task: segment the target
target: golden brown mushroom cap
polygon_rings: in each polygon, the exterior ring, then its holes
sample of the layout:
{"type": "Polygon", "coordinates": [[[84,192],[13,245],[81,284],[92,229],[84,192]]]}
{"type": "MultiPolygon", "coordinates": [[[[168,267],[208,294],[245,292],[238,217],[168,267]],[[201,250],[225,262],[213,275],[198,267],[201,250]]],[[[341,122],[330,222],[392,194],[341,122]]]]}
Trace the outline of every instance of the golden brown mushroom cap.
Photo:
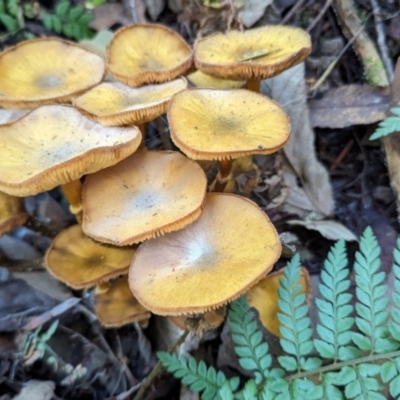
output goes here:
{"type": "Polygon", "coordinates": [[[28,214],[23,211],[22,203],[24,199],[17,197],[11,196],[5,193],[0,192],[0,236],[7,232],[12,230],[17,227],[24,224],[28,218],[28,214]]]}
{"type": "Polygon", "coordinates": [[[109,246],[96,242],[84,235],[79,225],[75,225],[63,231],[54,239],[52,244],[46,254],[45,261],[48,271],[59,280],[76,289],[88,288],[100,283],[128,272],[129,265],[136,250],[129,247],[122,248],[109,246]]]}
{"type": "MultiPolygon", "coordinates": [[[[265,328],[276,336],[280,336],[279,327],[280,329],[280,323],[277,316],[280,311],[278,304],[279,297],[278,290],[280,286],[280,279],[284,277],[283,269],[269,275],[260,281],[245,294],[250,306],[255,308],[259,313],[259,319],[265,328]]],[[[305,268],[301,268],[301,273],[299,283],[302,286],[301,293],[309,294],[311,290],[308,273],[305,268]]]]}
{"type": "Polygon", "coordinates": [[[187,76],[187,78],[195,87],[200,88],[226,89],[238,89],[242,88],[246,85],[246,81],[224,79],[208,75],[200,71],[195,71],[187,76]]]}
{"type": "Polygon", "coordinates": [[[192,68],[193,60],[192,50],[184,40],[175,32],[161,25],[155,24],[137,24],[135,25],[127,26],[117,31],[107,48],[107,62],[106,67],[108,72],[118,80],[130,86],[134,87],[151,83],[160,83],[172,80],[186,73],[192,68]]]}
{"type": "Polygon", "coordinates": [[[141,133],[137,127],[105,127],[85,117],[75,109],[69,106],[51,105],[37,108],[15,122],[0,126],[0,146],[2,153],[0,161],[0,190],[13,195],[20,196],[34,195],[53,188],[61,184],[73,181],[86,174],[92,173],[116,163],[134,152],[139,146],[141,139],[141,133]]]}
{"type": "Polygon", "coordinates": [[[260,80],[274,76],[287,69],[303,61],[311,53],[311,40],[309,35],[301,29],[292,26],[266,26],[241,32],[233,30],[223,33],[219,32],[199,40],[194,45],[194,60],[196,68],[207,74],[226,79],[243,80],[255,79],[260,80]]]}
{"type": "Polygon", "coordinates": [[[118,82],[112,83],[102,83],[84,94],[73,101],[75,107],[82,113],[88,117],[97,121],[105,125],[114,126],[130,124],[142,124],[152,120],[166,112],[168,103],[172,96],[188,87],[187,82],[183,77],[169,82],[155,85],[149,85],[138,88],[132,88],[118,82]]]}
{"type": "Polygon", "coordinates": [[[237,298],[255,284],[270,271],[281,253],[281,245],[275,229],[264,212],[253,202],[236,195],[216,193],[209,193],[207,197],[203,212],[197,220],[183,229],[159,238],[148,240],[140,245],[133,259],[129,272],[130,287],[135,297],[148,309],[156,314],[165,315],[176,315],[202,313],[221,306],[237,298]]]}
{"type": "Polygon", "coordinates": [[[202,89],[186,89],[173,97],[168,108],[168,119],[173,142],[190,158],[200,160],[231,159],[253,154],[269,154],[278,150],[288,141],[290,132],[289,118],[285,112],[277,103],[262,95],[242,89],[232,90],[202,89]]]}
{"type": "Polygon", "coordinates": [[[195,317],[201,318],[195,331],[197,333],[203,333],[209,330],[215,329],[223,323],[225,319],[226,313],[226,306],[220,308],[206,312],[201,316],[186,315],[174,316],[170,316],[168,317],[171,322],[181,330],[191,329],[191,318],[195,317]]]}
{"type": "Polygon", "coordinates": [[[0,105],[9,108],[33,108],[40,105],[67,102],[77,95],[89,89],[99,83],[103,78],[105,71],[104,59],[74,43],[54,38],[46,38],[44,39],[36,39],[22,42],[0,54],[0,105]]]}
{"type": "Polygon", "coordinates": [[[133,322],[147,321],[152,314],[142,306],[135,298],[129,288],[127,277],[125,276],[120,278],[113,282],[104,283],[96,287],[94,305],[96,314],[101,324],[107,327],[118,327],[133,322]]]}
{"type": "Polygon", "coordinates": [[[99,241],[114,244],[121,246],[135,243],[182,228],[193,221],[200,215],[205,196],[207,182],[203,171],[198,164],[177,152],[165,151],[139,151],[113,167],[100,171],[87,177],[83,189],[83,230],[89,236],[99,241]]]}

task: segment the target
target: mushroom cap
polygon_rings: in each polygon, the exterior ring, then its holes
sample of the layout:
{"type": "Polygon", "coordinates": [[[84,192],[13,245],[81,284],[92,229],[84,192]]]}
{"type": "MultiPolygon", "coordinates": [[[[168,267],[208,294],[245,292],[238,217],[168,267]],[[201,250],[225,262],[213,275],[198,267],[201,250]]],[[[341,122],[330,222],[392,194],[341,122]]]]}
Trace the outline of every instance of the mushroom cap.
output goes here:
{"type": "Polygon", "coordinates": [[[148,240],[140,245],[132,261],[129,273],[130,287],[134,295],[144,306],[155,314],[166,315],[176,315],[202,313],[219,307],[237,298],[255,284],[269,272],[281,253],[281,245],[276,231],[265,213],[253,202],[236,195],[217,193],[208,193],[202,215],[193,223],[181,230],[155,239],[148,240]]]}
{"type": "Polygon", "coordinates": [[[0,125],[10,123],[20,118],[26,114],[30,111],[32,110],[28,109],[6,109],[0,108],[0,125]]]}
{"type": "MultiPolygon", "coordinates": [[[[194,331],[197,333],[203,333],[209,330],[215,329],[223,323],[225,319],[226,313],[226,306],[213,310],[207,312],[202,315],[196,330],[194,331]]],[[[186,315],[179,316],[169,316],[170,321],[181,330],[191,329],[191,318],[194,316],[186,315]]]]}
{"type": "Polygon", "coordinates": [[[125,276],[112,282],[104,283],[96,287],[94,303],[96,314],[101,324],[107,327],[118,327],[132,322],[147,321],[152,314],[142,306],[135,298],[129,288],[127,277],[125,276]]]}
{"type": "Polygon", "coordinates": [[[0,105],[9,108],[33,108],[40,105],[67,102],[77,95],[87,90],[101,82],[105,73],[104,60],[99,56],[74,43],[54,38],[45,38],[25,41],[0,53],[0,105]]]}
{"type": "MultiPolygon", "coordinates": [[[[284,277],[283,269],[269,275],[260,281],[248,291],[245,295],[250,306],[256,308],[259,314],[259,318],[263,326],[270,332],[279,337],[281,336],[279,331],[280,325],[278,318],[278,312],[282,313],[278,305],[279,297],[278,290],[280,286],[280,279],[284,277]]],[[[311,290],[308,273],[306,269],[302,267],[301,272],[300,279],[297,283],[301,285],[301,289],[300,293],[304,293],[308,296],[311,290]]]]}
{"type": "Polygon", "coordinates": [[[196,68],[207,74],[226,79],[243,80],[255,79],[260,80],[272,77],[289,68],[303,61],[311,52],[311,39],[308,33],[301,29],[293,27],[277,25],[278,26],[266,26],[241,32],[233,30],[223,33],[219,32],[199,40],[194,44],[194,60],[196,68]]]}
{"type": "Polygon", "coordinates": [[[173,97],[169,105],[167,117],[169,122],[172,141],[190,158],[200,160],[216,160],[236,158],[253,154],[270,154],[281,148],[288,141],[290,132],[290,123],[286,112],[275,102],[263,95],[242,89],[230,90],[204,89],[186,89],[173,97]]]}
{"type": "Polygon", "coordinates": [[[85,233],[96,240],[121,246],[135,243],[182,228],[196,219],[200,215],[205,197],[207,181],[204,173],[198,164],[177,152],[167,151],[139,151],[113,167],[101,171],[87,177],[83,187],[83,222],[82,226],[85,233]]]}
{"type": "Polygon", "coordinates": [[[142,124],[148,122],[165,113],[170,99],[175,94],[187,88],[187,81],[183,77],[169,82],[137,88],[132,88],[123,84],[118,82],[110,83],[102,83],[84,94],[73,101],[75,107],[82,113],[88,117],[108,126],[132,124],[142,124]]]}
{"type": "Polygon", "coordinates": [[[7,232],[12,230],[17,227],[24,224],[28,218],[28,214],[23,211],[23,207],[22,205],[23,199],[18,197],[11,196],[5,193],[0,192],[0,236],[7,232]]]}
{"type": "Polygon", "coordinates": [[[108,72],[118,80],[130,86],[134,87],[152,83],[162,83],[176,78],[183,75],[191,69],[193,64],[193,55],[192,50],[186,42],[175,32],[161,25],[155,24],[136,24],[122,28],[116,32],[113,38],[107,48],[107,60],[106,67],[108,72]]]}
{"type": "Polygon", "coordinates": [[[198,88],[202,88],[225,89],[238,89],[242,88],[246,85],[246,81],[231,80],[219,78],[214,76],[208,75],[200,71],[195,71],[187,76],[187,78],[191,84],[198,88]]]}
{"type": "Polygon", "coordinates": [[[122,248],[109,246],[96,242],[84,235],[79,225],[75,225],[66,229],[56,236],[51,246],[46,253],[45,262],[47,269],[54,277],[75,289],[79,289],[91,287],[101,282],[107,281],[118,276],[128,272],[129,265],[136,250],[129,247],[122,248]]]}
{"type": "Polygon", "coordinates": [[[0,160],[0,190],[10,194],[22,197],[39,193],[78,179],[83,175],[92,173],[116,163],[134,152],[138,147],[141,141],[141,133],[137,127],[105,127],[85,117],[75,109],[69,106],[53,105],[38,108],[12,123],[0,126],[0,147],[2,151],[2,156],[0,160]]]}

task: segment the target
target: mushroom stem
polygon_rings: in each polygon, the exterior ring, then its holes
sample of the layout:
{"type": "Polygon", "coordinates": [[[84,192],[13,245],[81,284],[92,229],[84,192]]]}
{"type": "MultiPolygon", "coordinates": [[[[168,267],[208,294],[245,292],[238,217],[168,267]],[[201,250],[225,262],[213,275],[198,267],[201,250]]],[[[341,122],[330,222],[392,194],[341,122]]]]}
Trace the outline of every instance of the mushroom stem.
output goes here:
{"type": "Polygon", "coordinates": [[[259,93],[260,93],[260,80],[256,79],[249,79],[247,82],[247,89],[254,92],[259,93]]]}
{"type": "Polygon", "coordinates": [[[230,159],[226,160],[220,160],[219,163],[219,170],[214,182],[212,185],[212,191],[215,192],[224,192],[224,190],[229,180],[231,179],[232,175],[232,161],[233,160],[230,159]]]}
{"type": "Polygon", "coordinates": [[[63,192],[68,200],[70,204],[70,210],[75,216],[80,225],[82,221],[82,204],[81,199],[82,185],[79,178],[78,180],[72,181],[65,184],[61,185],[63,192]]]}

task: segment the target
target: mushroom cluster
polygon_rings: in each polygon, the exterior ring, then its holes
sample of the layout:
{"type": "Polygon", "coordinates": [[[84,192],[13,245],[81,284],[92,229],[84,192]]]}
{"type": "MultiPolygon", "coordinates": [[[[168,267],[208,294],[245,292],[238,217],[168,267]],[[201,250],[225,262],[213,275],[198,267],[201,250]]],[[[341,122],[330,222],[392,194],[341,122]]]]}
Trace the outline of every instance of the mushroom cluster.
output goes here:
{"type": "Polygon", "coordinates": [[[258,28],[249,31],[221,33],[196,41],[193,51],[181,37],[171,30],[156,24],[138,24],[125,27],[116,32],[107,49],[107,60],[75,44],[54,38],[30,40],[0,53],[0,106],[9,109],[12,116],[0,126],[0,146],[3,150],[0,166],[0,196],[0,212],[15,213],[15,222],[0,222],[9,229],[24,222],[26,215],[20,208],[18,197],[33,195],[61,186],[79,223],[59,233],[46,255],[45,262],[49,272],[61,281],[76,289],[95,287],[95,307],[99,320],[106,326],[118,326],[135,320],[145,324],[151,313],[169,316],[207,315],[206,320],[222,322],[226,304],[247,292],[270,272],[281,253],[281,245],[276,231],[264,211],[247,198],[224,192],[226,184],[232,179],[233,160],[247,157],[245,164],[251,163],[251,155],[275,153],[289,141],[290,123],[285,111],[277,103],[258,93],[259,81],[274,75],[304,60],[311,48],[309,35],[298,29],[284,26],[258,28]],[[147,123],[166,113],[172,140],[179,151],[147,150],[143,141],[147,123]],[[218,161],[219,169],[215,180],[210,186],[198,161],[218,161]],[[104,82],[105,71],[113,78],[104,82]],[[188,88],[187,75],[189,80],[195,88],[188,88]],[[210,312],[217,309],[217,318],[210,312]]]}

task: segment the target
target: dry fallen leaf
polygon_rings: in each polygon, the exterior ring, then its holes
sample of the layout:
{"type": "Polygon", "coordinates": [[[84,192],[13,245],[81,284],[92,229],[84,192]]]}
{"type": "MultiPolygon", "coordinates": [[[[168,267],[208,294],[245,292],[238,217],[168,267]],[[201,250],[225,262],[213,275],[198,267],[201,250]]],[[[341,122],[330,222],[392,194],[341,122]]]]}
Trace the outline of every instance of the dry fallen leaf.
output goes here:
{"type": "Polygon", "coordinates": [[[358,241],[357,237],[347,228],[341,223],[329,220],[316,221],[314,220],[304,220],[306,221],[298,220],[291,220],[286,222],[288,225],[303,226],[311,230],[315,230],[319,232],[322,236],[330,240],[335,241],[341,239],[348,241],[358,241]]]}
{"type": "Polygon", "coordinates": [[[356,125],[367,125],[375,123],[384,119],[389,108],[390,102],[390,92],[388,88],[383,88],[364,85],[346,85],[339,88],[331,89],[324,93],[322,98],[314,99],[310,100],[309,103],[312,127],[343,128],[356,125]]]}
{"type": "Polygon", "coordinates": [[[272,2],[272,0],[248,0],[240,10],[238,15],[240,20],[244,26],[248,28],[254,25],[264,14],[266,9],[272,2]]]}
{"type": "Polygon", "coordinates": [[[15,400],[49,400],[53,397],[55,388],[55,382],[49,381],[29,380],[25,385],[19,394],[12,399],[15,400]]]}
{"type": "MultiPolygon", "coordinates": [[[[302,184],[302,188],[307,196],[315,211],[325,216],[332,215],[334,208],[332,190],[329,179],[329,174],[325,168],[318,160],[315,149],[314,143],[315,139],[313,130],[310,123],[309,117],[309,113],[306,100],[307,94],[304,76],[304,62],[273,78],[262,81],[262,92],[268,95],[284,107],[289,115],[291,121],[292,131],[290,140],[283,150],[287,159],[288,172],[291,168],[293,174],[299,178],[302,184]]],[[[289,190],[298,190],[291,183],[287,184],[289,190]]]]}

